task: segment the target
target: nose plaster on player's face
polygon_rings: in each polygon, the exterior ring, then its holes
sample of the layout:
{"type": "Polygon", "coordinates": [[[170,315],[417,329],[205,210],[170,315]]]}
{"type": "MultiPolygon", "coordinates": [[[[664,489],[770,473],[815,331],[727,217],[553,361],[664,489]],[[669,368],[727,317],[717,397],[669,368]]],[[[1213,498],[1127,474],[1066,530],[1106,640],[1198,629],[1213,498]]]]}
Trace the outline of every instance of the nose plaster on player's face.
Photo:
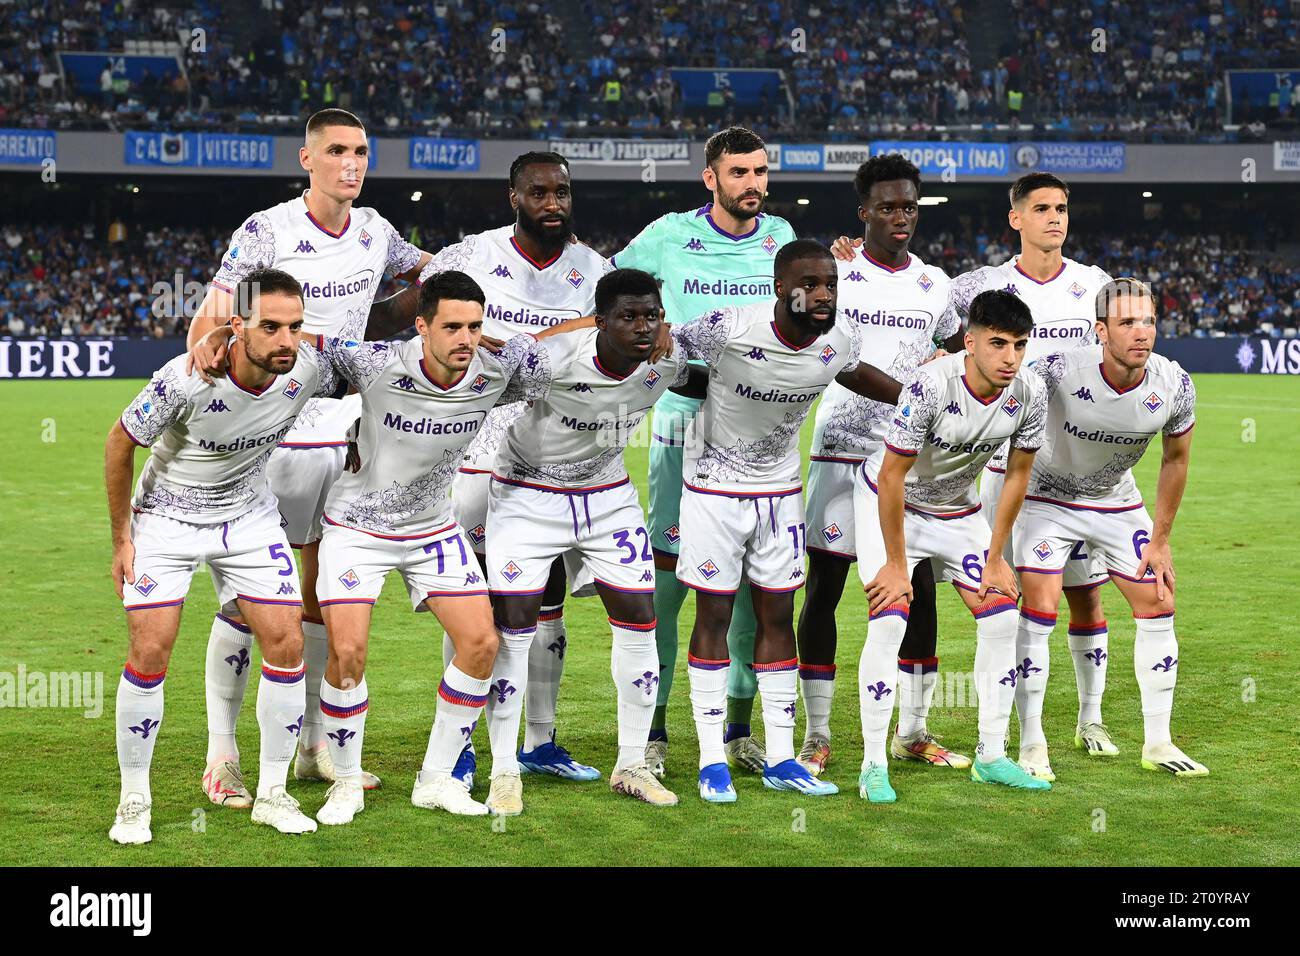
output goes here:
{"type": "Polygon", "coordinates": [[[343,160],[342,169],[342,180],[346,183],[356,183],[359,179],[359,166],[357,160],[353,158],[347,158],[343,160]]]}

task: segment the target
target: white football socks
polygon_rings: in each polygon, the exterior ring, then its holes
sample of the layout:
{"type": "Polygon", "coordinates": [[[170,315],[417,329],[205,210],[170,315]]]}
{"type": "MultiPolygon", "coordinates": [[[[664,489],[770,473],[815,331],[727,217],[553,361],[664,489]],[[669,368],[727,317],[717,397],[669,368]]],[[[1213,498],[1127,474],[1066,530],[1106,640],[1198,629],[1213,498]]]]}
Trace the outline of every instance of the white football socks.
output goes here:
{"type": "Polygon", "coordinates": [[[536,634],[536,626],[520,629],[510,629],[497,625],[499,645],[487,694],[486,710],[492,758],[492,776],[519,772],[517,753],[520,720],[527,685],[529,651],[536,634]]]}
{"type": "Polygon", "coordinates": [[[867,636],[859,662],[859,693],[860,715],[864,739],[864,769],[869,764],[885,765],[887,761],[887,735],[894,704],[898,654],[906,631],[908,612],[906,605],[892,604],[869,617],[867,636]]]}
{"type": "Polygon", "coordinates": [[[304,752],[311,753],[321,748],[326,742],[321,715],[319,694],[328,659],[328,641],[325,623],[304,619],[302,626],[304,636],[305,694],[306,692],[303,727],[298,748],[304,752]]]}
{"type": "Polygon", "coordinates": [[[239,752],[236,740],[236,725],[252,664],[251,651],[253,636],[250,627],[217,613],[212,622],[206,655],[205,672],[205,691],[208,732],[207,764],[226,757],[238,760],[239,752]]]}
{"type": "Polygon", "coordinates": [[[365,723],[368,710],[368,690],[364,676],[355,688],[344,690],[335,687],[322,677],[319,693],[323,727],[330,749],[336,780],[353,779],[359,781],[361,774],[361,752],[364,740],[365,723]]]}
{"type": "Polygon", "coordinates": [[[898,712],[897,734],[901,737],[911,737],[927,729],[927,720],[938,678],[938,657],[919,659],[899,659],[897,680],[898,712]]]}
{"type": "Polygon", "coordinates": [[[121,784],[119,800],[124,801],[129,793],[140,793],[147,804],[151,802],[149,772],[164,708],[164,686],[165,670],[155,674],[143,674],[127,663],[120,679],[115,705],[117,748],[121,784]]]}
{"type": "Polygon", "coordinates": [[[977,759],[989,763],[1006,756],[1005,744],[1018,675],[1015,658],[1018,616],[1016,603],[1001,595],[994,595],[991,600],[973,610],[976,621],[975,681],[978,697],[978,717],[979,743],[977,747],[977,759]]]}
{"type": "Polygon", "coordinates": [[[260,753],[257,798],[269,797],[274,787],[285,787],[289,765],[297,748],[305,717],[305,666],[302,662],[287,668],[273,666],[263,662],[257,695],[256,708],[260,737],[260,753]]]}
{"type": "Polygon", "coordinates": [[[806,720],[806,735],[817,734],[830,739],[830,719],[835,686],[836,664],[822,665],[801,663],[798,669],[800,690],[805,704],[806,720]]]}
{"type": "Polygon", "coordinates": [[[421,771],[421,782],[426,782],[431,774],[450,775],[465,744],[469,742],[485,705],[491,677],[474,678],[461,671],[453,662],[447,666],[439,686],[435,717],[421,771]]]}
{"type": "Polygon", "coordinates": [[[1103,620],[1093,624],[1077,624],[1071,620],[1068,632],[1068,644],[1074,667],[1079,705],[1078,724],[1102,722],[1102,705],[1109,659],[1107,622],[1103,620]]]}
{"type": "Polygon", "coordinates": [[[535,637],[529,651],[527,687],[524,706],[525,722],[524,751],[530,751],[550,741],[554,732],[558,697],[567,649],[567,636],[562,605],[540,608],[535,637]]]}
{"type": "Polygon", "coordinates": [[[1015,659],[1016,679],[1014,696],[1020,729],[1020,748],[1047,744],[1042,724],[1042,712],[1049,671],[1049,639],[1057,621],[1057,614],[1025,606],[1020,611],[1015,638],[1015,659]]]}
{"type": "Polygon", "coordinates": [[[1174,690],[1177,678],[1178,648],[1174,630],[1174,614],[1170,613],[1153,617],[1135,617],[1136,633],[1134,656],[1134,668],[1140,691],[1146,746],[1171,742],[1170,727],[1174,690]]]}
{"type": "Polygon", "coordinates": [[[611,658],[611,673],[616,687],[618,702],[618,755],[615,771],[643,765],[660,680],[657,648],[655,640],[655,622],[644,624],[620,622],[610,618],[613,640],[611,658]]]}
{"type": "Polygon", "coordinates": [[[753,666],[758,686],[764,724],[766,763],[768,767],[774,767],[784,761],[793,759],[795,755],[793,738],[796,713],[798,662],[794,657],[787,660],[767,663],[756,662],[753,666]]]}
{"type": "Polygon", "coordinates": [[[699,741],[699,765],[701,769],[709,765],[726,762],[723,734],[723,726],[726,709],[726,690],[730,659],[712,660],[698,658],[688,653],[688,675],[690,686],[690,698],[699,741]]]}

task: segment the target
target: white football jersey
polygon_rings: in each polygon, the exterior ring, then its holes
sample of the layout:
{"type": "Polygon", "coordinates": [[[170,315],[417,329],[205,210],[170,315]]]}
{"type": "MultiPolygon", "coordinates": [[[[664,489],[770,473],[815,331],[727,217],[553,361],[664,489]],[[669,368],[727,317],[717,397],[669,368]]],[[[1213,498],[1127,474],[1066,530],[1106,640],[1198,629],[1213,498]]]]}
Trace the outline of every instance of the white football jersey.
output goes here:
{"type": "Polygon", "coordinates": [[[344,386],[328,360],[315,348],[302,342],[295,365],[257,392],[239,383],[233,369],[208,386],[197,374],[185,375],[186,355],[177,356],[157,371],[121,416],[122,427],[137,444],[152,448],[136,487],[132,508],[138,512],[156,513],[195,524],[218,524],[243,515],[258,499],[270,494],[264,473],[271,453],[289,431],[298,415],[314,396],[334,394],[344,386]]]}
{"type": "MultiPolygon", "coordinates": [[[[877,262],[863,251],[852,262],[837,261],[838,273],[837,314],[857,324],[861,333],[860,360],[878,368],[901,382],[909,378],[913,370],[935,351],[935,339],[945,340],[961,327],[955,314],[947,308],[950,280],[943,271],[910,254],[907,265],[895,269],[877,262]]],[[[811,460],[859,462],[875,451],[882,440],[893,405],[872,401],[832,381],[816,410],[811,460]]]]}
{"type": "Polygon", "coordinates": [[[905,503],[914,510],[942,517],[955,517],[976,513],[980,508],[975,481],[981,469],[1008,439],[1015,449],[1037,450],[1043,442],[1048,396],[1040,378],[1023,366],[1009,385],[988,401],[978,398],[969,387],[965,374],[965,351],[943,357],[920,367],[903,389],[881,449],[863,464],[863,474],[873,486],[887,450],[917,458],[905,480],[905,503]]]}
{"type": "Polygon", "coordinates": [[[553,375],[544,396],[534,400],[524,413],[511,424],[497,461],[496,476],[514,483],[583,490],[628,480],[622,450],[656,401],[668,388],[685,383],[690,366],[679,350],[655,364],[643,363],[626,376],[617,376],[603,369],[597,355],[598,330],[594,328],[548,337],[540,344],[550,352],[553,375]]]}
{"type": "Polygon", "coordinates": [[[358,472],[344,472],[333,485],[325,505],[323,521],[387,538],[403,539],[428,536],[454,521],[448,492],[465,448],[479,431],[488,412],[497,402],[532,400],[550,378],[550,355],[530,336],[514,336],[497,355],[479,348],[462,378],[445,389],[427,376],[423,360],[423,341],[346,343],[332,357],[341,372],[362,395],[362,413],[358,443],[362,466],[358,472]]]}
{"type": "MultiPolygon", "coordinates": [[[[421,283],[437,272],[456,270],[468,274],[483,288],[485,299],[483,333],[502,340],[520,332],[535,333],[568,320],[594,313],[594,288],[602,275],[613,269],[603,257],[581,242],[569,242],[556,258],[542,264],[528,257],[515,241],[513,224],[469,236],[439,251],[421,273],[421,283]]],[[[463,465],[465,471],[491,471],[507,429],[523,412],[523,406],[495,408],[467,451],[463,465]]]]}
{"type": "Polygon", "coordinates": [[[784,340],[775,324],[775,300],[714,310],[684,324],[671,326],[672,336],[687,358],[701,360],[710,368],[707,398],[687,429],[683,471],[685,485],[702,491],[741,495],[784,494],[801,490],[800,429],[814,402],[838,374],[859,364],[860,334],[857,324],[838,317],[830,332],[801,347],[784,340]]]}
{"type": "MultiPolygon", "coordinates": [[[[1112,279],[1104,270],[1063,257],[1061,268],[1051,279],[1040,282],[1021,270],[1018,263],[1019,255],[1000,265],[982,267],[958,276],[952,281],[949,308],[953,314],[945,317],[945,322],[964,329],[971,301],[982,292],[995,289],[1009,290],[1029,306],[1034,324],[1022,363],[1028,366],[1044,355],[1095,343],[1095,301],[1097,293],[1112,279]]],[[[1004,448],[992,459],[991,468],[1004,471],[1006,452],[1004,448]]]]}
{"type": "Polygon", "coordinates": [[[1195,389],[1189,375],[1175,361],[1151,353],[1141,382],[1121,391],[1107,381],[1102,365],[1102,345],[1048,355],[1034,364],[1033,371],[1045,384],[1049,398],[1045,443],[1035,458],[1028,496],[1066,506],[1079,505],[1091,508],[1120,508],[1140,504],[1142,499],[1131,472],[1157,434],[1176,436],[1187,433],[1195,423],[1195,389]]]}
{"type": "MultiPolygon", "coordinates": [[[[309,212],[304,194],[251,216],[232,234],[230,245],[211,284],[232,294],[238,282],[259,268],[278,268],[301,282],[304,294],[304,332],[340,339],[363,340],[370,308],[384,277],[408,271],[417,265],[422,252],[402,238],[387,220],[370,207],[353,206],[339,234],[328,231],[309,212]]],[[[357,402],[350,400],[338,405],[329,401],[309,404],[282,445],[295,447],[319,447],[346,444],[346,433],[357,415],[357,402]]]]}

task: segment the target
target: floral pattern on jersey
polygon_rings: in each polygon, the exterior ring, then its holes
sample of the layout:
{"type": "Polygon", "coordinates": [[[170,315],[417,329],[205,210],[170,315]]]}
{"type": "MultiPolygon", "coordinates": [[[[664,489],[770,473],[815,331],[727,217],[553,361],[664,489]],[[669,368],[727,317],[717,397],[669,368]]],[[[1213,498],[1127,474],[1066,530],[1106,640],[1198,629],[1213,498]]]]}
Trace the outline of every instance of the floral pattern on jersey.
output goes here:
{"type": "Polygon", "coordinates": [[[505,404],[499,404],[489,411],[475,436],[465,450],[463,458],[463,467],[486,471],[493,468],[498,451],[511,424],[525,413],[529,404],[523,401],[505,404]]]}
{"type": "Polygon", "coordinates": [[[1168,419],[1163,429],[1163,434],[1182,434],[1195,423],[1196,390],[1188,373],[1179,369],[1179,381],[1178,390],[1174,397],[1168,419]]]}
{"type": "MultiPolygon", "coordinates": [[[[894,405],[871,400],[855,393],[848,393],[835,407],[823,430],[822,449],[826,454],[848,453],[867,454],[875,443],[874,434],[877,428],[895,409],[894,405]]],[[[930,338],[902,343],[894,359],[884,371],[906,387],[915,376],[916,370],[934,350],[930,338]]]]}
{"type": "Polygon", "coordinates": [[[722,354],[731,335],[737,311],[734,307],[726,307],[702,315],[685,324],[671,326],[670,331],[677,346],[682,349],[687,358],[702,361],[711,367],[715,365],[722,354]]]}
{"type": "Polygon", "coordinates": [[[323,341],[325,358],[329,364],[345,377],[359,392],[363,392],[372,385],[384,370],[398,355],[398,350],[386,342],[361,342],[330,338],[323,341]]]}
{"type": "Polygon", "coordinates": [[[435,254],[420,273],[419,280],[422,284],[438,273],[453,270],[464,272],[473,259],[475,249],[479,236],[471,235],[458,242],[444,248],[435,254]]]}
{"type": "Polygon", "coordinates": [[[170,363],[160,368],[122,414],[121,419],[126,429],[141,445],[152,446],[167,429],[178,421],[188,404],[188,395],[176,369],[170,363]]]}
{"type": "Polygon", "coordinates": [[[580,485],[593,485],[616,481],[626,475],[626,470],[622,462],[622,446],[607,448],[597,455],[578,462],[558,462],[535,465],[519,461],[511,461],[503,475],[516,480],[565,486],[580,485]]]}
{"type": "Polygon", "coordinates": [[[991,288],[996,288],[996,267],[984,266],[977,269],[955,276],[950,285],[948,305],[941,316],[938,325],[939,329],[952,329],[950,335],[965,328],[971,302],[979,293],[991,288]]]}
{"type": "Polygon", "coordinates": [[[938,415],[940,401],[944,391],[940,384],[922,370],[918,372],[902,390],[899,401],[893,412],[885,437],[886,443],[903,451],[918,452],[925,444],[928,431],[938,415]]]}
{"type": "Polygon", "coordinates": [[[500,352],[490,358],[500,365],[507,380],[506,388],[498,400],[498,404],[525,401],[534,401],[544,397],[550,386],[555,371],[549,351],[532,336],[527,334],[519,334],[508,339],[500,352]]]}
{"type": "Polygon", "coordinates": [[[384,235],[387,250],[385,272],[390,275],[397,275],[413,269],[419,262],[421,251],[402,237],[389,222],[381,217],[377,221],[379,229],[384,235]]]}
{"type": "Polygon", "coordinates": [[[716,446],[707,442],[696,464],[696,472],[692,482],[704,487],[718,483],[741,484],[748,482],[755,471],[775,465],[785,460],[795,446],[803,423],[809,411],[808,406],[801,409],[787,411],[781,424],[777,425],[770,434],[751,442],[739,441],[727,446],[716,446]]]}
{"type": "Polygon", "coordinates": [[[276,261],[276,246],[274,230],[269,217],[262,211],[248,218],[232,235],[230,245],[219,269],[216,279],[233,290],[235,284],[257,269],[273,267],[276,261]]]}
{"type": "Polygon", "coordinates": [[[915,476],[915,472],[909,473],[904,482],[904,498],[906,503],[923,510],[928,510],[960,500],[965,500],[972,490],[976,479],[985,465],[985,461],[977,459],[956,473],[938,478],[924,479],[915,476]]]}
{"type": "Polygon", "coordinates": [[[269,458],[277,446],[273,441],[246,469],[230,480],[208,486],[186,486],[169,483],[157,477],[148,466],[141,479],[139,495],[133,506],[142,512],[154,512],[181,518],[208,515],[249,504],[268,492],[265,474],[269,458]]]}
{"type": "Polygon", "coordinates": [[[1067,502],[1109,496],[1121,491],[1121,485],[1134,485],[1129,471],[1143,456],[1149,446],[1145,443],[1142,448],[1116,451],[1110,461],[1100,469],[1088,475],[1056,474],[1036,467],[1032,473],[1028,491],[1029,494],[1067,502]]]}
{"type": "Polygon", "coordinates": [[[1017,430],[1010,439],[1010,445],[1018,449],[1035,450],[1041,447],[1045,441],[1048,404],[1046,388],[1033,376],[1028,376],[1025,380],[1030,387],[1031,392],[1017,430]]]}
{"type": "Polygon", "coordinates": [[[1029,368],[1043,381],[1049,401],[1054,394],[1062,379],[1068,370],[1064,353],[1056,352],[1038,359],[1029,368]]]}
{"type": "Polygon", "coordinates": [[[409,520],[425,513],[435,514],[446,508],[449,488],[460,462],[460,449],[448,449],[432,467],[409,484],[403,485],[395,481],[388,487],[363,494],[347,505],[339,519],[342,524],[369,531],[385,534],[398,533],[409,520]]]}

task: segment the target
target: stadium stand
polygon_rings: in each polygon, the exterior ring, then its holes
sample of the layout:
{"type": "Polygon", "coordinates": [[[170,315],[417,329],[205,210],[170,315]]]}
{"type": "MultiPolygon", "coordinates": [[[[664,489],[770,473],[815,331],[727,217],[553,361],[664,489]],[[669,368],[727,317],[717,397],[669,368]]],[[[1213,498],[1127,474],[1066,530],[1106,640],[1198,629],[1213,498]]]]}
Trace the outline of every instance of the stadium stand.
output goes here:
{"type": "Polygon", "coordinates": [[[1243,103],[1227,129],[1224,69],[1300,67],[1300,2],[1154,0],[1143,7],[1143,27],[1135,30],[1130,4],[1092,0],[1081,9],[1039,0],[865,0],[768,0],[744,7],[719,0],[557,0],[439,0],[433,3],[313,3],[306,0],[195,0],[164,3],[12,0],[0,5],[0,124],[56,128],[138,128],[295,130],[310,110],[333,104],[359,113],[375,128],[397,133],[438,130],[484,136],[576,133],[695,136],[730,122],[746,123],[765,136],[818,136],[838,139],[906,132],[912,139],[986,127],[1007,135],[1158,141],[1230,141],[1263,137],[1271,127],[1294,128],[1300,89],[1284,102],[1243,103]],[[779,69],[780,86],[746,103],[726,91],[704,108],[687,104],[674,69],[779,69]],[[176,69],[166,65],[130,79],[105,69],[97,82],[79,83],[60,69],[59,52],[124,52],[175,54],[176,69]]]}
{"type": "MultiPolygon", "coordinates": [[[[0,227],[0,335],[183,335],[189,319],[176,317],[170,296],[179,287],[188,301],[188,316],[201,297],[191,293],[206,283],[226,246],[228,229],[127,229],[121,242],[109,242],[90,223],[77,227],[15,224],[0,227]],[[150,312],[158,300],[162,318],[150,312]]],[[[1162,232],[1091,241],[1066,247],[1069,256],[1100,265],[1112,275],[1134,275],[1150,283],[1161,297],[1161,332],[1166,335],[1251,334],[1295,335],[1300,329],[1300,269],[1269,253],[1250,248],[1243,236],[1162,232]]],[[[922,240],[914,252],[953,275],[986,264],[998,264],[1013,254],[1013,235],[980,230],[968,241],[943,233],[922,240]]],[[[598,229],[586,237],[604,255],[615,253],[632,237],[613,228],[598,229]]],[[[460,236],[421,224],[418,236],[424,247],[435,251],[460,236]]],[[[410,236],[413,223],[403,229],[410,236]]]]}

